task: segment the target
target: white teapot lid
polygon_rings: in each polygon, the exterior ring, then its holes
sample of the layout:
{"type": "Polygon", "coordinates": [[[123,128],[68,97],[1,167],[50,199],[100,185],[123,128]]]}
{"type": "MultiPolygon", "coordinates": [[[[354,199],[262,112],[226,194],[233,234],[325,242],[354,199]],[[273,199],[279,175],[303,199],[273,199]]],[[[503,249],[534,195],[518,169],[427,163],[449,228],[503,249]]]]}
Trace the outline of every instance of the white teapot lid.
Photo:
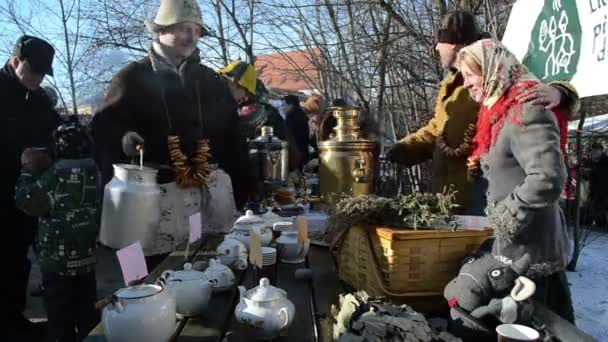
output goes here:
{"type": "Polygon", "coordinates": [[[192,264],[190,263],[185,263],[182,270],[174,272],[170,277],[170,280],[179,280],[184,281],[197,280],[201,279],[205,277],[204,273],[199,271],[195,270],[192,269],[192,264]]]}
{"type": "Polygon", "coordinates": [[[210,271],[223,272],[227,270],[231,270],[228,267],[228,266],[222,264],[220,259],[210,259],[209,262],[209,266],[206,271],[210,271]]]}
{"type": "Polygon", "coordinates": [[[245,298],[251,300],[255,302],[270,301],[279,299],[286,298],[287,295],[285,291],[279,288],[275,287],[271,285],[268,278],[261,278],[258,286],[247,291],[244,295],[245,298]]]}
{"type": "Polygon", "coordinates": [[[255,213],[251,210],[247,210],[244,216],[239,217],[235,222],[235,225],[246,225],[259,224],[263,224],[264,220],[258,216],[254,214],[255,213]]]}
{"type": "Polygon", "coordinates": [[[162,287],[158,285],[150,284],[144,284],[140,285],[132,286],[118,290],[113,294],[119,298],[128,299],[136,299],[148,297],[152,296],[162,291],[162,287]]]}

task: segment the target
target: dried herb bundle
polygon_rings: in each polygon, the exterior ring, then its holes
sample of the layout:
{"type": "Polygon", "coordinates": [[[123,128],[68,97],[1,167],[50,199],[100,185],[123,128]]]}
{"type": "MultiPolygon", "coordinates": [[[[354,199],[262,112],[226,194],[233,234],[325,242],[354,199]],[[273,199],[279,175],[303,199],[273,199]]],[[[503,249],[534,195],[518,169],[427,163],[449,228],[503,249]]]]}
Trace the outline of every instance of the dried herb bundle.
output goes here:
{"type": "Polygon", "coordinates": [[[452,224],[455,220],[451,211],[459,206],[455,202],[455,191],[449,190],[439,194],[423,193],[417,193],[406,195],[401,195],[395,198],[392,204],[394,209],[397,210],[404,223],[412,224],[414,229],[420,227],[427,228],[431,228],[433,224],[440,223],[452,224]]]}
{"type": "Polygon", "coordinates": [[[328,198],[330,219],[329,224],[328,240],[333,243],[342,236],[344,232],[353,225],[361,224],[370,225],[384,225],[416,229],[421,228],[432,228],[436,224],[443,224],[452,225],[455,229],[455,221],[452,212],[458,206],[455,202],[455,191],[450,189],[440,193],[415,193],[388,198],[372,195],[365,195],[356,197],[345,195],[334,195],[328,198]]]}

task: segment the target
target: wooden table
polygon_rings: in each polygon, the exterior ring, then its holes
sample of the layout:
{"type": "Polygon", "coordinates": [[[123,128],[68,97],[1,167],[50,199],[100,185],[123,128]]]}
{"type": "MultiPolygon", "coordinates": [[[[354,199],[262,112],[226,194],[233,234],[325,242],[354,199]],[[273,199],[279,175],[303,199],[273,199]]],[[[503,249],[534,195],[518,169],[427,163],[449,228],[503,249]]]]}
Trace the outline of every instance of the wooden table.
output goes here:
{"type": "MultiPolygon", "coordinates": [[[[313,341],[330,341],[332,334],[332,323],[330,319],[331,303],[338,303],[338,295],[342,289],[338,279],[333,259],[326,248],[312,245],[305,263],[297,264],[277,263],[276,286],[285,290],[297,309],[292,325],[284,335],[272,341],[308,342],[313,341]],[[308,280],[296,280],[294,274],[296,270],[307,267],[314,265],[314,276],[308,280]]],[[[239,293],[236,287],[229,291],[213,295],[208,306],[208,310],[199,317],[187,318],[177,321],[172,341],[185,342],[204,342],[221,341],[238,342],[251,340],[244,332],[244,328],[237,323],[234,317],[234,310],[239,300],[239,293]]],[[[189,262],[206,261],[215,257],[215,248],[221,241],[221,237],[211,236],[204,241],[190,248],[194,251],[188,259],[189,262]]],[[[145,283],[153,283],[163,271],[180,269],[185,261],[185,248],[180,248],[166,259],[145,279],[145,283]]],[[[258,285],[258,276],[251,265],[246,271],[235,272],[237,283],[249,289],[258,285]]],[[[101,322],[87,337],[86,342],[106,342],[101,322]]]]}
{"type": "MultiPolygon", "coordinates": [[[[277,264],[276,286],[285,290],[296,308],[296,314],[292,324],[284,336],[274,339],[273,342],[284,341],[295,342],[332,341],[332,331],[331,305],[338,303],[338,295],[345,290],[338,278],[338,274],[332,256],[327,248],[312,245],[304,264],[277,264]],[[312,280],[296,280],[294,276],[295,271],[302,268],[309,268],[313,270],[312,280]]],[[[175,331],[171,341],[186,342],[212,342],[216,341],[239,342],[252,341],[246,334],[246,330],[235,321],[234,310],[239,300],[238,289],[234,288],[229,291],[213,295],[208,306],[208,310],[199,317],[176,320],[175,331]]],[[[559,336],[562,341],[567,342],[571,341],[590,342],[595,340],[541,305],[536,305],[535,310],[535,320],[544,325],[553,336],[559,336]]],[[[206,240],[191,246],[192,255],[188,257],[188,262],[205,261],[215,256],[215,249],[222,239],[216,236],[209,236],[206,240]]],[[[173,253],[144,280],[148,283],[153,283],[163,271],[181,269],[185,261],[185,247],[173,253]]],[[[251,266],[245,271],[235,272],[237,283],[249,289],[257,285],[257,277],[251,266]]],[[[87,337],[86,342],[106,342],[101,323],[87,337]]]]}

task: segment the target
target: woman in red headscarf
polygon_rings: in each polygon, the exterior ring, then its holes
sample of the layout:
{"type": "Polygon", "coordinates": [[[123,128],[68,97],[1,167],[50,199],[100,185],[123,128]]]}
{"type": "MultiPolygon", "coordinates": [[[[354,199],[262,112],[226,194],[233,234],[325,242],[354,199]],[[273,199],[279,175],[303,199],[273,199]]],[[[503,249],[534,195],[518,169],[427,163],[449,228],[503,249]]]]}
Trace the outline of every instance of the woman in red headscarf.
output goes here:
{"type": "Polygon", "coordinates": [[[526,255],[530,255],[530,267],[527,276],[535,281],[537,286],[535,298],[569,321],[574,322],[571,298],[565,273],[568,255],[568,243],[566,230],[558,203],[565,177],[564,159],[562,149],[564,137],[560,128],[567,119],[561,112],[531,103],[518,103],[517,98],[520,93],[539,84],[539,80],[527,70],[507,48],[495,40],[484,39],[462,49],[458,56],[459,66],[464,78],[464,85],[469,91],[472,98],[481,105],[477,120],[476,131],[468,164],[470,171],[481,173],[488,182],[487,203],[487,215],[496,237],[492,250],[494,256],[508,264],[526,255]]]}

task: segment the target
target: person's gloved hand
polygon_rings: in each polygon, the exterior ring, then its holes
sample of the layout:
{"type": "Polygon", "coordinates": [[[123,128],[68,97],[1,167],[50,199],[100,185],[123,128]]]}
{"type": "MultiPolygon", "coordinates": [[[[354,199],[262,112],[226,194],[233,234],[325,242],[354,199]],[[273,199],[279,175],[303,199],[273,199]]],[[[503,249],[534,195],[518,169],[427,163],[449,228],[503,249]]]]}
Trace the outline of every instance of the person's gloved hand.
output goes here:
{"type": "Polygon", "coordinates": [[[34,147],[30,147],[25,149],[22,153],[21,158],[21,162],[23,171],[30,173],[39,173],[49,168],[51,164],[51,158],[46,148],[34,147]]]}
{"type": "Polygon", "coordinates": [[[137,147],[144,144],[144,140],[138,133],[130,131],[125,134],[122,139],[122,149],[124,154],[128,157],[134,157],[139,155],[139,151],[137,147]]]}
{"type": "Polygon", "coordinates": [[[317,158],[315,158],[306,163],[306,164],[304,167],[304,171],[307,173],[315,173],[316,169],[317,171],[319,167],[319,159],[317,158]]]}
{"type": "Polygon", "coordinates": [[[384,154],[384,158],[389,161],[393,163],[397,163],[398,161],[397,159],[399,154],[403,154],[403,151],[399,151],[402,150],[399,145],[400,144],[395,144],[389,148],[385,150],[384,154]]]}

